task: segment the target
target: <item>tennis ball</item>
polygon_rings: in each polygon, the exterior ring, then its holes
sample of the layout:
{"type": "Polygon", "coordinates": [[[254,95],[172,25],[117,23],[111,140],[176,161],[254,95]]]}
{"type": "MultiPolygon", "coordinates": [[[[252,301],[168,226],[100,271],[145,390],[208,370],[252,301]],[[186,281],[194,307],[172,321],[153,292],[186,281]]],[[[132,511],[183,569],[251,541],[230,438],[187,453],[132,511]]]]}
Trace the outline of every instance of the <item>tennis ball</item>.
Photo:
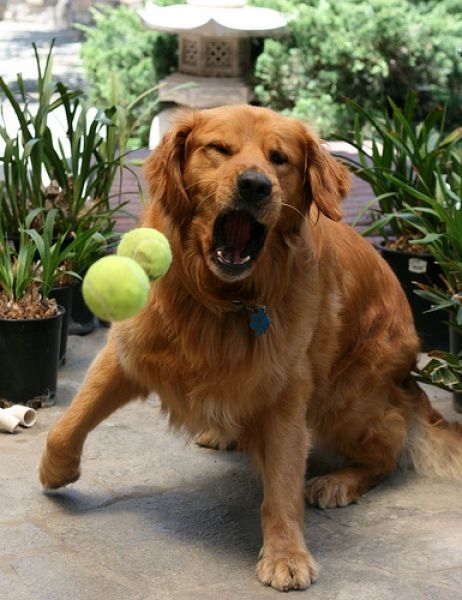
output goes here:
{"type": "Polygon", "coordinates": [[[149,278],[141,266],[135,260],[121,256],[111,255],[102,258],[97,261],[89,268],[83,281],[82,292],[86,304],[95,315],[104,321],[118,321],[130,318],[138,312],[147,304],[150,285],[149,278]]]}
{"type": "Polygon", "coordinates": [[[135,260],[141,265],[148,275],[151,280],[158,279],[167,273],[172,261],[172,254],[170,245],[167,239],[162,233],[155,229],[142,227],[133,230],[123,235],[118,247],[117,255],[129,257],[135,260]]]}

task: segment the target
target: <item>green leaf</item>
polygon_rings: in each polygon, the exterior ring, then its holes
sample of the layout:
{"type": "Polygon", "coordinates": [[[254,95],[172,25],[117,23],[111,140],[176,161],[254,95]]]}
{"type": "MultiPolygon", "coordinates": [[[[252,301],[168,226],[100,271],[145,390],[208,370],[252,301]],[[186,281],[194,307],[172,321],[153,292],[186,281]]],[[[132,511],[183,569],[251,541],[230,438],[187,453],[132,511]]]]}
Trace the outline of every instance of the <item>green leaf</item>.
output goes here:
{"type": "Polygon", "coordinates": [[[409,241],[409,244],[421,244],[426,245],[424,244],[429,244],[443,237],[446,234],[431,233],[425,236],[425,237],[409,241]]]}
{"type": "Polygon", "coordinates": [[[30,139],[26,144],[25,143],[23,156],[26,161],[30,156],[33,149],[36,145],[41,143],[41,139],[39,138],[32,138],[34,139],[30,139]]]}

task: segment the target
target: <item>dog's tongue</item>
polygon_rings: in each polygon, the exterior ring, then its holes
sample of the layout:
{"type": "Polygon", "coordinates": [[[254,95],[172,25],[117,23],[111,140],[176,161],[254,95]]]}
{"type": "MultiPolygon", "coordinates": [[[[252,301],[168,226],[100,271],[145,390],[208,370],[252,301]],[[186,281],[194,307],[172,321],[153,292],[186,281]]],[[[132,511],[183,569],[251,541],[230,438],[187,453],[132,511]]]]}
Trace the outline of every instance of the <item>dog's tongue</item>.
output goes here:
{"type": "Polygon", "coordinates": [[[218,251],[220,257],[222,261],[228,264],[241,265],[247,262],[251,259],[245,252],[251,236],[251,222],[249,216],[243,213],[237,211],[227,215],[223,224],[223,232],[224,244],[218,251]]]}
{"type": "Polygon", "coordinates": [[[226,245],[228,249],[233,249],[240,256],[245,249],[250,239],[251,231],[251,225],[249,217],[245,213],[239,212],[234,212],[227,216],[224,223],[224,236],[226,245]]]}

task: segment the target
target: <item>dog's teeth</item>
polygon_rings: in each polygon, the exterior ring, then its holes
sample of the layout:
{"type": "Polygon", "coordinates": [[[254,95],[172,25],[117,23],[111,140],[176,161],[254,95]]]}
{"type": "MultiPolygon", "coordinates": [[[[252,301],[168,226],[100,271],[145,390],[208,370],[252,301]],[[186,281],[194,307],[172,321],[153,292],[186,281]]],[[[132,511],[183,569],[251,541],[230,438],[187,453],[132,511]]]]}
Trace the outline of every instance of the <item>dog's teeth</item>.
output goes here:
{"type": "Polygon", "coordinates": [[[226,258],[222,250],[218,250],[217,249],[216,254],[220,261],[224,264],[232,264],[232,262],[227,256],[226,258]]]}
{"type": "Polygon", "coordinates": [[[220,249],[216,250],[216,255],[222,263],[232,265],[242,265],[247,263],[252,260],[250,254],[244,258],[237,257],[236,254],[232,259],[229,255],[226,256],[224,251],[220,249]]]}

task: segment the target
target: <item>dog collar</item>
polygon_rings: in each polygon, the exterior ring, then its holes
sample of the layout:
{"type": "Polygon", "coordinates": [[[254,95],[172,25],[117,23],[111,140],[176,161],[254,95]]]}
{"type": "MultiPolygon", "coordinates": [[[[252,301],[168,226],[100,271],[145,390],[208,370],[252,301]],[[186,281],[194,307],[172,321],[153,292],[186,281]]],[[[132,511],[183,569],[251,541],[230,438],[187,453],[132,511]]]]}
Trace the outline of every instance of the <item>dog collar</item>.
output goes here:
{"type": "Polygon", "coordinates": [[[259,337],[266,333],[271,323],[271,321],[266,310],[266,306],[254,304],[246,304],[240,301],[233,301],[234,310],[237,311],[245,310],[249,315],[249,325],[256,337],[259,337]]]}

